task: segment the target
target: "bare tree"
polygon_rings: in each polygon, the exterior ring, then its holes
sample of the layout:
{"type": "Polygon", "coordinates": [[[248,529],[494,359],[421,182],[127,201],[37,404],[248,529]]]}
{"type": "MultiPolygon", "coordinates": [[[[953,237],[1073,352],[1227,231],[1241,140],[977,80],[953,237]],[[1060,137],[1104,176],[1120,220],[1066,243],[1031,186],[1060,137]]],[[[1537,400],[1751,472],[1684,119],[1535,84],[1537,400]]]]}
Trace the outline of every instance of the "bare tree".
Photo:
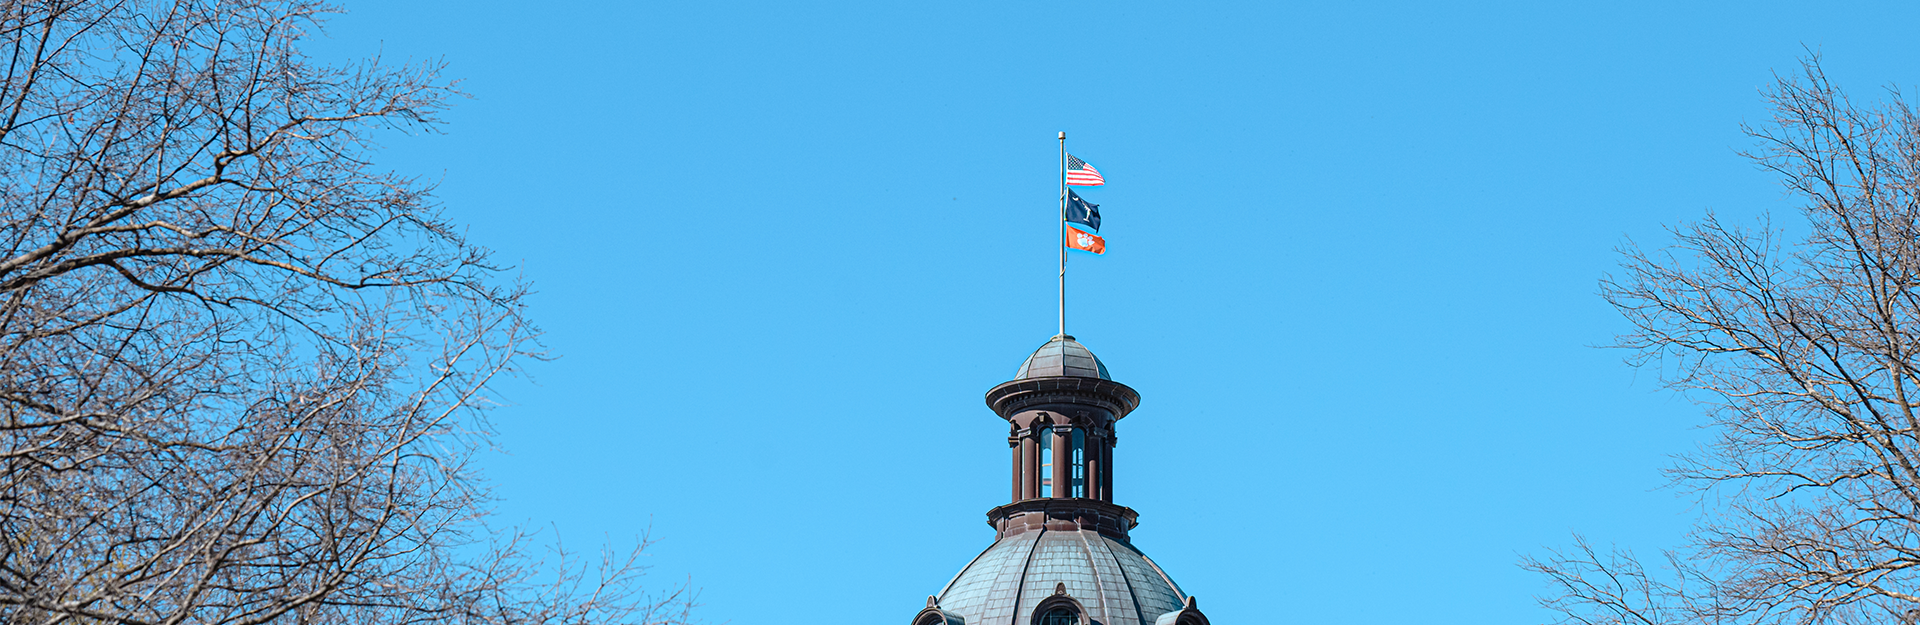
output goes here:
{"type": "Polygon", "coordinates": [[[639,585],[638,549],[585,562],[484,524],[491,498],[470,460],[488,442],[487,385],[539,351],[524,313],[522,288],[440,215],[423,183],[376,169],[368,160],[375,132],[431,131],[455,92],[436,64],[316,63],[299,48],[331,7],[307,0],[0,0],[0,183],[0,620],[9,623],[677,623],[689,607],[684,585],[648,595],[639,585]]]}
{"type": "Polygon", "coordinates": [[[1699,495],[1704,517],[1688,546],[1648,566],[1628,551],[1595,549],[1582,540],[1575,549],[1524,562],[1556,583],[1560,593],[1542,600],[1575,623],[1833,623],[1910,622],[1920,604],[1920,324],[1920,118],[1897,90],[1885,102],[1858,106],[1828,79],[1814,56],[1793,76],[1781,78],[1766,94],[1776,113],[1767,124],[1746,129],[1758,146],[1746,155],[1779,177],[1792,196],[1804,201],[1800,219],[1783,228],[1763,220],[1745,226],[1713,216],[1672,229],[1674,244],[1658,251],[1624,248],[1623,274],[1602,281],[1602,293],[1636,328],[1619,342],[1637,353],[1634,363],[1658,368],[1664,383],[1707,405],[1717,440],[1682,458],[1670,472],[1677,485],[1699,495]]]}

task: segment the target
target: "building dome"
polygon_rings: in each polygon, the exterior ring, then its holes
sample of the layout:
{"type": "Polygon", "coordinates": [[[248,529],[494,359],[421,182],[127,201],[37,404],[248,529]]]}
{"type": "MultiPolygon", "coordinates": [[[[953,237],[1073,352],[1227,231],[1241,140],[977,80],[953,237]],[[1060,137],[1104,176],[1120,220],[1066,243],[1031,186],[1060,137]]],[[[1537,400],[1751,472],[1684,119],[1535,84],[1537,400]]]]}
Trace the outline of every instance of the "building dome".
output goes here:
{"type": "Polygon", "coordinates": [[[1085,347],[1069,335],[1057,335],[1027,358],[1014,376],[1014,380],[1048,377],[1081,377],[1111,380],[1107,367],[1085,347]]]}
{"type": "Polygon", "coordinates": [[[1010,466],[1007,501],[985,514],[996,535],[992,544],[961,569],[909,622],[917,625],[1209,625],[1192,596],[1186,595],[1164,571],[1131,544],[1130,531],[1137,526],[1137,512],[1114,502],[1116,424],[1140,405],[1139,393],[1112,379],[1105,365],[1074,338],[1063,333],[1052,338],[1023,362],[1013,379],[987,391],[985,402],[1006,424],[1010,466]]]}
{"type": "Polygon", "coordinates": [[[1075,600],[1091,622],[1106,625],[1153,625],[1161,616],[1181,611],[1187,597],[1160,568],[1126,541],[1090,529],[1027,531],[1000,539],[967,565],[937,596],[938,608],[963,619],[966,624],[1032,623],[1034,610],[1060,593],[1075,600]]]}

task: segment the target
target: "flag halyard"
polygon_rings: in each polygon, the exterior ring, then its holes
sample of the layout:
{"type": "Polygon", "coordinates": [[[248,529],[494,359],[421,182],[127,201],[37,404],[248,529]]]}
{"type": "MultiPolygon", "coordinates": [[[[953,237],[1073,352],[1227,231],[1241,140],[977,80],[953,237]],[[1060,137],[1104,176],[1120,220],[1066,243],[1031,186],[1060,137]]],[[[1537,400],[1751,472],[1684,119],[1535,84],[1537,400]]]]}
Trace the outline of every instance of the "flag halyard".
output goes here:
{"type": "Polygon", "coordinates": [[[1096,234],[1101,226],[1101,216],[1097,205],[1086,202],[1069,186],[1104,186],[1104,178],[1092,165],[1068,153],[1066,146],[1066,132],[1058,133],[1060,152],[1061,175],[1059,223],[1061,241],[1060,246],[1058,327],[1060,336],[1066,336],[1066,302],[1067,262],[1070,250],[1079,250],[1102,256],[1106,248],[1104,239],[1096,234]]]}

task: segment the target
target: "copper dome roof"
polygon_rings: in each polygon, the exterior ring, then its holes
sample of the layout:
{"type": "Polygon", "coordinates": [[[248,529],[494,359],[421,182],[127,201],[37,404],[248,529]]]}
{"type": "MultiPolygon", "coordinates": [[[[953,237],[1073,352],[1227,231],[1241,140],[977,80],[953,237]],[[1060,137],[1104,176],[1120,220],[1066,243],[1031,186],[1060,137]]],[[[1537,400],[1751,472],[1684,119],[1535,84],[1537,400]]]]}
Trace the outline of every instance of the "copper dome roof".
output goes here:
{"type": "Polygon", "coordinates": [[[1047,377],[1082,377],[1108,380],[1112,379],[1105,365],[1086,348],[1069,335],[1056,335],[1032,354],[1020,367],[1013,379],[1018,380],[1047,377]]]}
{"type": "Polygon", "coordinates": [[[1182,610],[1185,595],[1159,567],[1127,542],[1092,530],[1031,531],[1002,538],[966,566],[938,595],[938,607],[973,624],[1032,623],[1034,609],[1060,590],[1080,604],[1092,622],[1108,625],[1151,625],[1164,615],[1182,610]]]}

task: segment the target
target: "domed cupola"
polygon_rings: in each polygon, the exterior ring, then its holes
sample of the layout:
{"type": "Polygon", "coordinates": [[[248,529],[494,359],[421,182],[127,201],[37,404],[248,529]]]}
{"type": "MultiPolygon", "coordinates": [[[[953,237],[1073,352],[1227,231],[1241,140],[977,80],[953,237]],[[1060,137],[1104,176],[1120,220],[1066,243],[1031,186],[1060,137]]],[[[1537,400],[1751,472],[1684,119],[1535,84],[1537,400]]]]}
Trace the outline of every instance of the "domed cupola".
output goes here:
{"type": "Polygon", "coordinates": [[[1137,524],[1137,513],[1113,502],[1115,424],[1139,406],[1139,393],[1112,379],[1105,365],[1073,337],[1062,334],[1052,338],[1023,363],[1013,378],[986,393],[986,404],[1009,424],[1011,459],[1010,502],[987,511],[987,521],[996,531],[996,542],[967,565],[915,617],[912,625],[1207,625],[1194,603],[1154,562],[1131,544],[1129,533],[1137,524]]]}
{"type": "Polygon", "coordinates": [[[1112,378],[1105,364],[1067,332],[1067,255],[1070,248],[1101,254],[1106,247],[1094,233],[1101,223],[1097,208],[1069,190],[1070,185],[1101,186],[1105,180],[1088,164],[1066,153],[1065,133],[1061,131],[1060,244],[1058,332],[1023,362],[1012,379],[986,392],[986,404],[1008,424],[1011,459],[1010,501],[987,511],[987,523],[996,530],[995,542],[971,561],[914,616],[910,625],[1210,625],[1192,597],[1185,594],[1162,569],[1131,544],[1129,533],[1137,524],[1137,513],[1114,503],[1116,424],[1139,406],[1140,394],[1112,378]]]}
{"type": "Polygon", "coordinates": [[[1043,377],[1086,377],[1107,380],[1112,379],[1105,365],[1088,349],[1068,335],[1057,335],[1037,350],[1023,362],[1013,379],[1018,380],[1043,377]]]}

